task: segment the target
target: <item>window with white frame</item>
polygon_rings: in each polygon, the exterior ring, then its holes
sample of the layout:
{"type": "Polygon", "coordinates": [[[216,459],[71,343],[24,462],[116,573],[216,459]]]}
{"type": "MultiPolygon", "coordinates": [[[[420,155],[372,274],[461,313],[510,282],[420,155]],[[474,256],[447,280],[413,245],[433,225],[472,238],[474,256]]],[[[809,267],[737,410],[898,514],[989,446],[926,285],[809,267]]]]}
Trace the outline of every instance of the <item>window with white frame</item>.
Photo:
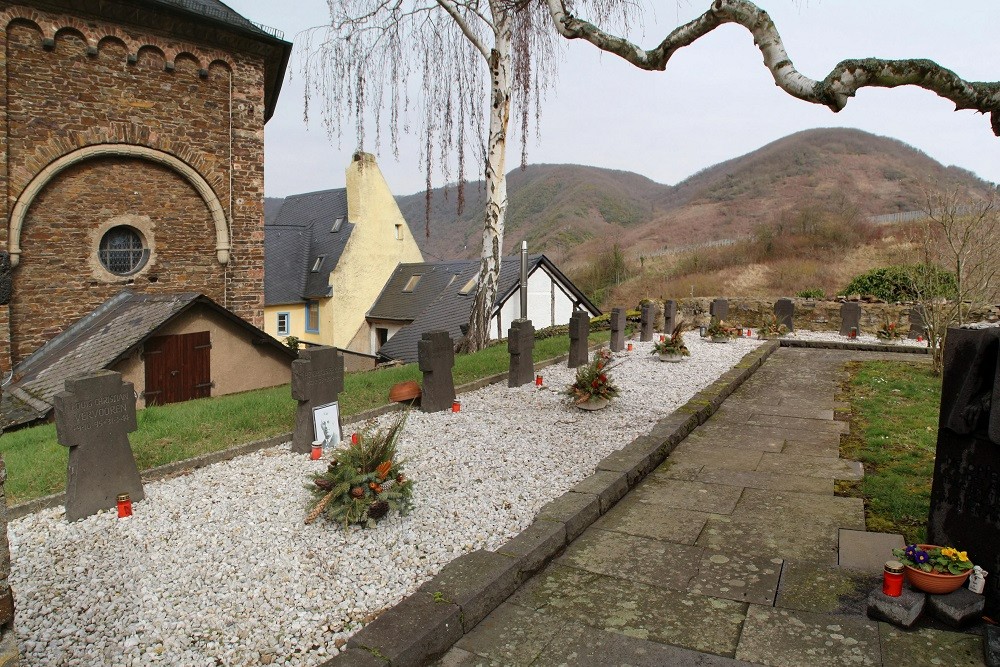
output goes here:
{"type": "Polygon", "coordinates": [[[290,329],[290,313],[286,312],[277,314],[277,334],[280,336],[285,336],[289,335],[290,329]]]}

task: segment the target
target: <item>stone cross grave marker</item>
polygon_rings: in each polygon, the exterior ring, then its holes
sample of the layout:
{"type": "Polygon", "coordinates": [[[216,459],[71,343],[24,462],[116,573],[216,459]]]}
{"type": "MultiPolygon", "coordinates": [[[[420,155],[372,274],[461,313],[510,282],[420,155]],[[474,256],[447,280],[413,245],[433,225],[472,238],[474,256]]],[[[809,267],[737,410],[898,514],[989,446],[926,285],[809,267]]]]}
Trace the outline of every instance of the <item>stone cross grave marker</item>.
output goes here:
{"type": "Polygon", "coordinates": [[[675,300],[666,300],[664,303],[664,315],[665,327],[664,331],[668,336],[672,334],[677,324],[677,304],[675,300]]]}
{"type": "Polygon", "coordinates": [[[534,381],[534,365],[532,355],[534,344],[534,331],[531,321],[527,319],[519,319],[512,322],[508,335],[508,349],[510,356],[509,364],[508,387],[520,386],[534,381]]]}
{"type": "Polygon", "coordinates": [[[719,298],[713,300],[710,305],[709,313],[711,317],[713,317],[721,321],[726,319],[728,317],[729,309],[728,299],[719,298]]]}
{"type": "Polygon", "coordinates": [[[336,347],[322,346],[299,350],[299,359],[292,362],[292,376],[291,389],[292,397],[298,401],[291,451],[297,453],[309,453],[316,437],[312,409],[337,401],[339,393],[344,389],[344,355],[336,347]]]}
{"type": "Polygon", "coordinates": [[[611,314],[610,319],[611,331],[610,348],[612,352],[618,352],[624,349],[625,345],[624,340],[626,325],[626,313],[625,308],[613,308],[611,314]]]}
{"type": "Polygon", "coordinates": [[[654,309],[652,304],[644,304],[641,308],[641,318],[640,341],[645,342],[652,341],[653,337],[654,323],[654,309]]]}
{"type": "Polygon", "coordinates": [[[424,333],[418,344],[418,365],[423,374],[423,381],[421,399],[421,410],[425,412],[435,412],[450,409],[456,397],[452,372],[454,361],[454,345],[447,331],[439,330],[424,333]]]}
{"type": "Polygon", "coordinates": [[[574,368],[588,363],[589,358],[588,343],[590,317],[585,311],[576,310],[570,318],[569,327],[570,345],[568,363],[568,368],[574,368]]]}
{"type": "Polygon", "coordinates": [[[67,521],[74,521],[116,506],[117,495],[128,492],[132,501],[144,500],[143,487],[127,434],[136,430],[136,396],[132,383],[122,382],[120,373],[109,371],[98,372],[65,381],[65,390],[54,397],[55,419],[58,443],[70,448],[65,506],[67,521]]]}
{"type": "Polygon", "coordinates": [[[970,559],[989,573],[986,579],[986,615],[996,618],[1000,611],[1000,553],[1000,405],[1000,327],[983,329],[949,328],[944,353],[939,424],[928,526],[928,543],[954,547],[967,552],[970,559]]]}
{"type": "Polygon", "coordinates": [[[915,305],[910,308],[908,316],[909,320],[909,326],[908,339],[914,339],[926,336],[926,329],[923,306],[919,305],[915,305]]]}
{"type": "Polygon", "coordinates": [[[853,327],[860,334],[861,330],[860,323],[862,310],[860,304],[855,302],[844,302],[841,306],[841,325],[839,334],[843,336],[849,336],[853,327]]]}
{"type": "Polygon", "coordinates": [[[778,320],[779,325],[783,324],[790,332],[794,331],[794,303],[788,298],[777,299],[774,305],[774,313],[778,320]]]}

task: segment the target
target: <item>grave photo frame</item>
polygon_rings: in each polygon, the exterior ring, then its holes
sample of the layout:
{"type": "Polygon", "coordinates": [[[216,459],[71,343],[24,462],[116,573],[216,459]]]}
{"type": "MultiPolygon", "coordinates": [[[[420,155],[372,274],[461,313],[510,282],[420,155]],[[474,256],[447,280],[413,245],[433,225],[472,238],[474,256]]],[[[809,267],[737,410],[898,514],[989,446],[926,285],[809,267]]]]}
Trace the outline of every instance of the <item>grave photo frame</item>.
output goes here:
{"type": "Polygon", "coordinates": [[[312,408],[315,440],[322,440],[324,447],[335,447],[342,441],[342,430],[340,422],[339,403],[336,401],[312,408]]]}

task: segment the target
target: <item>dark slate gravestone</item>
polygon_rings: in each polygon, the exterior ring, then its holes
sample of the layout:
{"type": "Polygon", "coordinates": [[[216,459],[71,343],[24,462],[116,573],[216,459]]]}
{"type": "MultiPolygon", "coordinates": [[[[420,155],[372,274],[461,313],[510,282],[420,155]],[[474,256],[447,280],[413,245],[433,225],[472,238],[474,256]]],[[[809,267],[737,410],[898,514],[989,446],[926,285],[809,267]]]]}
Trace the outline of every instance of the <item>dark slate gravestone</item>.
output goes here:
{"type": "Polygon", "coordinates": [[[292,362],[292,376],[291,389],[292,397],[298,401],[295,429],[293,436],[291,451],[297,453],[310,453],[312,443],[316,438],[312,409],[337,401],[339,393],[344,390],[344,356],[336,347],[321,346],[299,350],[299,358],[292,362]]]}
{"type": "Polygon", "coordinates": [[[677,324],[677,305],[675,300],[666,300],[664,303],[664,316],[665,326],[664,330],[667,335],[672,334],[674,329],[677,324]]]}
{"type": "Polygon", "coordinates": [[[425,412],[435,412],[450,409],[456,397],[452,372],[454,361],[454,345],[446,330],[424,332],[418,344],[418,365],[423,374],[423,381],[421,399],[421,410],[425,412]]]}
{"type": "Polygon", "coordinates": [[[645,342],[652,341],[653,337],[654,323],[654,309],[652,304],[646,304],[641,306],[641,316],[640,341],[645,342]]]}
{"type": "Polygon", "coordinates": [[[712,301],[710,305],[709,312],[710,316],[720,320],[724,320],[728,317],[729,307],[728,300],[721,298],[712,301]]]}
{"type": "Polygon", "coordinates": [[[923,307],[919,305],[914,305],[909,311],[909,326],[908,339],[914,339],[926,336],[926,327],[923,307]]]}
{"type": "Polygon", "coordinates": [[[531,321],[527,319],[519,319],[512,322],[508,335],[508,349],[510,356],[509,364],[508,387],[520,386],[534,381],[534,368],[532,354],[534,343],[534,331],[531,321]]]}
{"type": "Polygon", "coordinates": [[[948,329],[945,347],[939,425],[928,526],[928,543],[951,546],[967,551],[970,559],[990,573],[986,580],[986,615],[993,617],[1000,615],[1000,557],[1000,327],[984,329],[948,329]]]}
{"type": "Polygon", "coordinates": [[[852,329],[856,329],[859,334],[861,331],[860,323],[861,317],[861,307],[859,303],[853,302],[843,302],[841,308],[841,325],[839,334],[843,336],[849,336],[852,329]]]}
{"type": "Polygon", "coordinates": [[[774,313],[777,318],[779,325],[783,324],[790,332],[794,331],[794,304],[789,298],[781,298],[776,301],[774,305],[774,313]]]}
{"type": "Polygon", "coordinates": [[[137,429],[134,384],[122,382],[120,374],[112,371],[99,372],[65,381],[65,390],[54,397],[55,419],[58,443],[70,448],[65,508],[67,521],[74,521],[115,506],[119,494],[128,493],[133,501],[144,500],[144,491],[127,434],[137,429]]]}
{"type": "Polygon", "coordinates": [[[624,349],[625,345],[624,340],[626,325],[626,312],[624,308],[613,308],[610,317],[611,331],[610,348],[612,352],[618,352],[624,349]]]}
{"type": "Polygon", "coordinates": [[[589,357],[588,344],[589,340],[589,316],[586,312],[577,310],[573,314],[570,319],[569,326],[570,345],[568,363],[568,368],[574,368],[588,363],[589,357]]]}

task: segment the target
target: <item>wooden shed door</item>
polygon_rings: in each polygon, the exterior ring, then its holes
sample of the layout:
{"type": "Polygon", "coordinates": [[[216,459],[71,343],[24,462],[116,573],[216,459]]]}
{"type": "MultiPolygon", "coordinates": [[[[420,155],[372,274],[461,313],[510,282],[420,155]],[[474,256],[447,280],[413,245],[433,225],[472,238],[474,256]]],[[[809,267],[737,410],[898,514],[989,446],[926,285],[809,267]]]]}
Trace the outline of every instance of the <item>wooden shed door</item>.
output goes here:
{"type": "Polygon", "coordinates": [[[188,334],[153,337],[147,341],[144,348],[145,370],[145,396],[147,405],[160,405],[211,396],[210,359],[211,342],[209,331],[188,334]]]}

